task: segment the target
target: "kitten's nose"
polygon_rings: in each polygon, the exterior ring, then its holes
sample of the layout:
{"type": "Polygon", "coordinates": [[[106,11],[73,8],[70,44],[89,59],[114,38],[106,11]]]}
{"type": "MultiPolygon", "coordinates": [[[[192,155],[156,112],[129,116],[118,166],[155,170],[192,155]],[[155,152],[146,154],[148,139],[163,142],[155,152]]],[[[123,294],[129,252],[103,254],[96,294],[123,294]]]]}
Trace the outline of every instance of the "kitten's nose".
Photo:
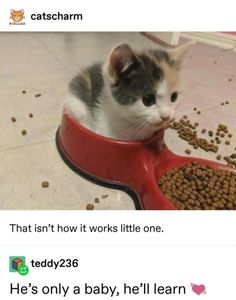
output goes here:
{"type": "Polygon", "coordinates": [[[167,115],[162,115],[161,118],[163,121],[166,121],[170,119],[170,114],[165,114],[167,115]]]}

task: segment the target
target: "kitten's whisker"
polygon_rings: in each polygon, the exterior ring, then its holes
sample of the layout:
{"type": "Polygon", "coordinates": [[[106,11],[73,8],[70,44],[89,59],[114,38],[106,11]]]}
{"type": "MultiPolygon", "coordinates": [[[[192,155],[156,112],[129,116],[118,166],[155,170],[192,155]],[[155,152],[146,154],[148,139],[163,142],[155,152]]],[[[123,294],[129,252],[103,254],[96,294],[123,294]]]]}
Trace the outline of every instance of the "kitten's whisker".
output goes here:
{"type": "Polygon", "coordinates": [[[136,134],[140,133],[141,130],[143,130],[143,132],[146,127],[151,125],[151,122],[147,120],[147,122],[146,120],[141,128],[139,128],[139,129],[136,133],[136,134]]]}
{"type": "Polygon", "coordinates": [[[133,124],[133,123],[129,125],[128,126],[123,128],[122,131],[123,132],[124,132],[131,129],[132,128],[137,126],[137,124],[133,124]]]}
{"type": "Polygon", "coordinates": [[[141,123],[140,126],[137,127],[136,130],[135,129],[131,136],[133,138],[142,130],[147,126],[149,122],[147,121],[145,121],[141,123]]]}
{"type": "Polygon", "coordinates": [[[127,133],[132,130],[136,129],[138,125],[139,127],[140,123],[133,123],[128,126],[124,128],[123,128],[121,132],[126,133],[127,133]]]}

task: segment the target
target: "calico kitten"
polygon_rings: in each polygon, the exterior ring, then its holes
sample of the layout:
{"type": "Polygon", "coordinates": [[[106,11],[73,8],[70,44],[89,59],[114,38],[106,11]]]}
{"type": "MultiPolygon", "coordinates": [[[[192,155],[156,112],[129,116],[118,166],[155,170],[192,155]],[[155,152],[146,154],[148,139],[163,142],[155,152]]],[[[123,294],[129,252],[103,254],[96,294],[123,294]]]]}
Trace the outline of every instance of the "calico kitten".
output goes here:
{"type": "Polygon", "coordinates": [[[181,59],[184,52],[195,42],[190,42],[180,47],[170,51],[150,50],[139,53],[130,48],[126,43],[118,46],[112,50],[105,64],[97,63],[85,69],[71,81],[69,92],[65,105],[65,109],[68,113],[73,115],[81,124],[93,131],[101,135],[117,139],[126,140],[143,140],[152,136],[156,131],[164,126],[173,119],[174,113],[178,103],[180,90],[180,80],[179,75],[181,59]]]}

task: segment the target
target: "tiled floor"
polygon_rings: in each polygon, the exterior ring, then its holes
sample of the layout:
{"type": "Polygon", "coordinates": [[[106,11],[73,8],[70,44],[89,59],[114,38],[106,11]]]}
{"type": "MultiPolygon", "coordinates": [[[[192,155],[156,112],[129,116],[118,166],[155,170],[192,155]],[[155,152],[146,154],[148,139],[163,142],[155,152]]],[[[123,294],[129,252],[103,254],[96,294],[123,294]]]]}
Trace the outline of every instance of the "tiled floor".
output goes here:
{"type": "MultiPolygon", "coordinates": [[[[85,209],[88,203],[94,204],[96,209],[134,209],[133,202],[125,193],[104,188],[93,184],[83,179],[71,171],[62,161],[57,152],[54,141],[55,133],[60,121],[63,100],[69,80],[81,66],[86,65],[98,60],[104,60],[112,47],[120,43],[127,42],[137,48],[156,47],[153,43],[137,33],[0,33],[0,142],[0,209],[85,209]],[[41,181],[49,181],[49,188],[42,189],[41,181]],[[93,203],[95,196],[100,198],[100,204],[93,203]],[[106,199],[101,199],[102,194],[110,195],[106,199]],[[23,129],[27,130],[27,135],[20,134],[23,129]],[[13,115],[16,119],[15,124],[10,120],[13,115]],[[36,93],[42,93],[41,97],[35,98],[36,93]],[[33,113],[33,118],[29,118],[28,113],[33,113]],[[22,90],[26,90],[26,94],[22,94],[22,90]]],[[[188,114],[189,118],[198,121],[203,128],[214,129],[219,122],[226,123],[234,135],[229,146],[221,145],[220,152],[224,155],[232,152],[236,144],[236,89],[236,52],[226,51],[222,49],[201,44],[197,44],[189,51],[183,64],[182,74],[184,85],[181,104],[178,110],[178,115],[188,114]],[[193,107],[197,107],[203,112],[199,115],[193,112],[193,107]],[[226,99],[231,103],[221,107],[220,103],[226,99]]],[[[173,152],[184,155],[184,151],[187,147],[186,142],[179,139],[174,131],[166,130],[166,143],[173,152]]],[[[193,150],[193,155],[215,160],[215,154],[203,152],[202,150],[193,150]]]]}

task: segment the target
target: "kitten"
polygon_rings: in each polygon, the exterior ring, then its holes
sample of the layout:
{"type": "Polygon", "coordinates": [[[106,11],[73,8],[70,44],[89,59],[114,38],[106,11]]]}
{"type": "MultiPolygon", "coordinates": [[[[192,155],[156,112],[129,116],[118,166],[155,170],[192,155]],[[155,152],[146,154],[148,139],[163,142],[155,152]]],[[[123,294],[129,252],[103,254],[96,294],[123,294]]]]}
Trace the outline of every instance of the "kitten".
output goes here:
{"type": "Polygon", "coordinates": [[[97,63],[84,70],[71,81],[69,92],[65,106],[65,110],[75,118],[83,125],[93,131],[101,135],[122,140],[143,140],[149,138],[159,129],[166,126],[173,118],[175,110],[179,101],[180,85],[179,73],[182,57],[185,52],[194,42],[190,42],[180,47],[170,51],[150,50],[139,53],[135,52],[126,44],[119,45],[111,51],[107,63],[103,64],[97,63]]]}

